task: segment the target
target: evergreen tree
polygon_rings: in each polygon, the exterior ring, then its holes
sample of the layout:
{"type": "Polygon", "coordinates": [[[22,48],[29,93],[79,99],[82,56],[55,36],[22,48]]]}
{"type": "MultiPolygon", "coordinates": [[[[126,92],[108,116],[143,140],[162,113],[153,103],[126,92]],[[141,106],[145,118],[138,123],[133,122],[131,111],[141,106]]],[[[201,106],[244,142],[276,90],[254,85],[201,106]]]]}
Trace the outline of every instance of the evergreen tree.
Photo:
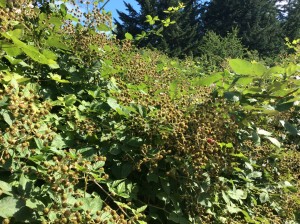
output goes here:
{"type": "Polygon", "coordinates": [[[127,31],[134,36],[141,33],[153,29],[146,21],[146,16],[151,15],[152,17],[157,16],[161,19],[165,19],[168,15],[162,12],[172,6],[177,6],[180,1],[185,4],[185,8],[174,14],[172,14],[172,20],[177,22],[167,27],[163,27],[162,36],[158,36],[154,34],[138,42],[138,46],[143,47],[145,46],[152,47],[165,52],[171,56],[182,57],[191,56],[197,52],[197,48],[200,38],[201,30],[199,15],[199,3],[195,0],[186,0],[182,1],[174,0],[136,0],[140,7],[140,12],[137,12],[130,4],[125,2],[125,5],[127,9],[127,13],[118,11],[120,22],[117,20],[114,21],[117,26],[115,33],[119,39],[123,39],[127,31]]]}
{"type": "Polygon", "coordinates": [[[287,4],[286,3],[286,8],[285,12],[286,18],[283,26],[285,35],[291,40],[294,40],[300,38],[300,0],[289,0],[287,4]]]}
{"type": "Polygon", "coordinates": [[[206,4],[203,20],[204,24],[206,30],[211,30],[224,37],[230,31],[234,28],[238,28],[239,32],[239,37],[241,37],[243,44],[251,50],[257,50],[262,55],[270,56],[279,53],[283,46],[284,42],[280,22],[278,18],[279,16],[279,12],[276,6],[277,1],[273,0],[212,0],[206,4]]]}

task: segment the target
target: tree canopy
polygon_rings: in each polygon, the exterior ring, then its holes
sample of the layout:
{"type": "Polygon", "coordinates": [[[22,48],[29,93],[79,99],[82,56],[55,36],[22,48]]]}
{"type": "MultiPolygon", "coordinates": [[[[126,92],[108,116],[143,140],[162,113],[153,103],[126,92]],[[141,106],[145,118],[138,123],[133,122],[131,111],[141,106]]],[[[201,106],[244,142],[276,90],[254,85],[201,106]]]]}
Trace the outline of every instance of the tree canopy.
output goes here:
{"type": "Polygon", "coordinates": [[[213,0],[206,4],[203,19],[204,26],[206,30],[211,30],[225,37],[225,35],[234,28],[239,28],[239,35],[242,39],[242,42],[251,50],[258,50],[260,54],[267,55],[279,53],[283,46],[283,37],[280,22],[278,19],[278,10],[276,6],[276,1],[272,0],[213,0]]]}
{"type": "Polygon", "coordinates": [[[294,39],[300,38],[300,1],[298,0],[290,0],[286,6],[285,14],[286,18],[283,25],[285,35],[291,40],[296,40],[294,39]]]}
{"type": "Polygon", "coordinates": [[[222,37],[226,37],[228,33],[234,29],[238,30],[237,37],[241,38],[243,45],[250,50],[256,50],[262,56],[273,56],[283,52],[284,48],[284,38],[295,39],[300,36],[300,5],[299,0],[289,0],[288,2],[280,0],[214,0],[210,1],[188,0],[183,1],[185,8],[172,15],[171,19],[177,23],[159,29],[158,24],[149,24],[146,20],[146,15],[156,16],[160,19],[166,19],[169,15],[163,12],[170,7],[178,5],[179,0],[136,0],[141,10],[136,9],[129,3],[125,2],[126,8],[126,12],[118,11],[119,19],[115,19],[116,28],[114,32],[119,39],[123,39],[127,32],[135,36],[143,32],[146,32],[154,28],[160,31],[161,36],[153,34],[149,35],[145,39],[137,41],[137,46],[155,48],[172,56],[182,57],[189,56],[198,56],[202,53],[198,50],[201,44],[201,40],[206,32],[210,31],[214,32],[222,37]]]}

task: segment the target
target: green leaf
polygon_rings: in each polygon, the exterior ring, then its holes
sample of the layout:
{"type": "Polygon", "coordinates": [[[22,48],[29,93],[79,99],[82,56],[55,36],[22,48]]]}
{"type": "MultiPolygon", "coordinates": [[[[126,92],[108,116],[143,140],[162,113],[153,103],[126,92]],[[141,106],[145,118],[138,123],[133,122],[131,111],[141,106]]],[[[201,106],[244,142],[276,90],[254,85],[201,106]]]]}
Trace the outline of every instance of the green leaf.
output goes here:
{"type": "Polygon", "coordinates": [[[286,72],[287,76],[291,76],[292,75],[299,70],[299,66],[291,63],[291,65],[290,63],[286,69],[286,72]]]}
{"type": "Polygon", "coordinates": [[[116,109],[120,109],[120,105],[118,104],[116,99],[109,97],[107,100],[108,105],[113,109],[116,110],[116,109]]]}
{"type": "Polygon", "coordinates": [[[0,180],[0,190],[5,194],[12,196],[11,191],[12,193],[12,186],[9,184],[5,182],[0,180]]]}
{"type": "Polygon", "coordinates": [[[68,47],[64,44],[62,42],[60,38],[58,37],[53,36],[49,37],[46,41],[47,45],[49,45],[49,46],[65,50],[68,50],[68,47]]]}
{"type": "Polygon", "coordinates": [[[103,48],[106,52],[111,52],[112,50],[111,46],[107,45],[104,45],[103,48]]]}
{"type": "Polygon", "coordinates": [[[24,61],[20,59],[16,59],[8,55],[3,56],[13,65],[19,64],[20,63],[24,61]]]}
{"type": "Polygon", "coordinates": [[[125,208],[129,210],[131,210],[133,209],[126,204],[121,202],[115,201],[114,201],[117,205],[123,208],[125,208]]]}
{"type": "Polygon", "coordinates": [[[3,43],[2,48],[9,56],[14,57],[15,57],[21,54],[22,52],[22,50],[18,47],[13,44],[4,44],[3,43]]]}
{"type": "Polygon", "coordinates": [[[145,38],[147,35],[148,34],[144,31],[142,31],[142,33],[137,35],[135,39],[138,40],[145,38]]]}
{"type": "Polygon", "coordinates": [[[291,108],[295,105],[294,104],[293,102],[286,102],[288,103],[277,104],[276,106],[276,110],[280,111],[280,112],[289,110],[291,108]]]}
{"type": "MultiPolygon", "coordinates": [[[[9,73],[3,77],[3,80],[6,82],[12,82],[14,80],[18,83],[24,82],[30,80],[30,78],[25,78],[16,73],[9,73]]],[[[2,115],[2,112],[1,113],[2,115]]]]}
{"type": "Polygon", "coordinates": [[[265,203],[265,202],[269,201],[269,195],[267,191],[263,191],[265,192],[261,192],[259,196],[260,200],[261,203],[265,203]]]}
{"type": "Polygon", "coordinates": [[[32,188],[32,183],[24,174],[23,172],[20,177],[19,184],[19,188],[20,192],[23,192],[27,194],[30,193],[30,192],[32,188]]]}
{"type": "Polygon", "coordinates": [[[63,17],[65,17],[67,14],[67,10],[68,10],[67,6],[63,3],[60,5],[60,10],[63,17]]]}
{"type": "Polygon", "coordinates": [[[222,79],[223,77],[222,73],[216,73],[212,75],[211,75],[208,77],[203,78],[198,81],[197,84],[201,86],[208,86],[222,79]]]}
{"type": "Polygon", "coordinates": [[[53,52],[47,49],[45,49],[44,51],[43,49],[43,54],[46,58],[50,59],[55,60],[57,59],[57,55],[53,52]]]}
{"type": "Polygon", "coordinates": [[[248,161],[248,157],[247,157],[242,153],[241,152],[237,154],[230,154],[231,156],[240,158],[246,161],[248,161]]]}
{"type": "Polygon", "coordinates": [[[174,222],[177,223],[184,224],[188,224],[190,223],[183,215],[179,213],[179,214],[174,212],[170,214],[168,218],[169,220],[174,222]]]}
{"type": "Polygon", "coordinates": [[[251,179],[252,178],[258,178],[262,177],[262,172],[256,171],[252,172],[246,176],[251,179]]]}
{"type": "Polygon", "coordinates": [[[70,95],[66,95],[64,98],[64,102],[66,106],[72,106],[77,100],[77,99],[76,95],[72,94],[68,94],[70,95]]]}
{"type": "Polygon", "coordinates": [[[235,200],[237,200],[246,199],[247,197],[247,192],[240,189],[235,189],[237,190],[230,190],[227,192],[229,197],[235,200]]]}
{"type": "Polygon", "coordinates": [[[53,16],[53,18],[52,16],[49,20],[49,22],[58,27],[59,27],[63,24],[61,19],[58,17],[53,16]]]}
{"type": "Polygon", "coordinates": [[[116,191],[117,189],[117,194],[120,194],[125,192],[126,188],[125,182],[124,181],[122,182],[118,185],[116,191]]]}
{"type": "Polygon", "coordinates": [[[10,35],[14,37],[19,39],[20,38],[22,37],[24,32],[23,31],[22,29],[14,29],[16,30],[8,31],[8,32],[10,35]]]}
{"type": "Polygon", "coordinates": [[[1,112],[1,113],[5,122],[10,126],[11,126],[13,122],[12,121],[12,120],[8,112],[4,111],[1,112]]]}
{"type": "Polygon", "coordinates": [[[279,66],[275,66],[269,69],[268,70],[266,74],[268,75],[271,74],[269,75],[274,74],[281,74],[285,73],[285,69],[279,66]]]}
{"type": "Polygon", "coordinates": [[[153,173],[148,173],[147,176],[147,181],[148,183],[153,182],[158,183],[158,175],[153,173]]]}
{"type": "Polygon", "coordinates": [[[10,218],[14,216],[21,208],[25,206],[25,205],[24,201],[15,198],[10,196],[9,196],[2,198],[0,201],[0,217],[5,218],[10,218]]]}
{"type": "Polygon", "coordinates": [[[71,83],[67,80],[63,79],[61,79],[61,76],[57,74],[55,74],[49,73],[50,78],[55,81],[59,83],[71,83]]]}
{"type": "Polygon", "coordinates": [[[163,189],[166,194],[170,195],[171,190],[170,187],[170,182],[169,181],[162,178],[160,178],[161,184],[161,185],[163,189]]]}
{"type": "Polygon", "coordinates": [[[145,211],[148,206],[146,205],[145,205],[141,207],[136,210],[136,214],[143,213],[141,212],[145,211]]]}
{"type": "Polygon", "coordinates": [[[96,197],[94,198],[80,198],[79,201],[80,201],[84,204],[81,207],[82,209],[86,211],[89,210],[92,214],[96,212],[97,211],[101,210],[103,202],[100,197],[96,197]]]}
{"type": "Polygon", "coordinates": [[[256,146],[260,145],[261,143],[261,139],[257,132],[255,131],[253,131],[252,134],[252,139],[256,146]]]}
{"type": "Polygon", "coordinates": [[[281,125],[292,135],[295,136],[300,135],[300,133],[298,131],[293,125],[286,121],[282,120],[280,120],[281,125]]]}
{"type": "Polygon", "coordinates": [[[222,191],[222,197],[227,205],[228,204],[230,203],[230,199],[229,198],[223,190],[222,191]]]}
{"type": "MultiPolygon", "coordinates": [[[[109,97],[107,100],[108,105],[120,115],[129,116],[130,112],[130,110],[128,110],[132,107],[123,107],[117,103],[116,99],[109,97]]],[[[134,112],[134,109],[133,110],[134,112]]]]}
{"type": "Polygon", "coordinates": [[[245,86],[253,82],[253,78],[251,77],[243,77],[239,78],[236,82],[236,84],[244,85],[245,86]]]}
{"type": "Polygon", "coordinates": [[[233,71],[238,74],[243,75],[249,75],[262,76],[267,70],[267,69],[264,65],[257,63],[252,63],[245,60],[239,59],[231,59],[230,61],[229,59],[229,64],[233,71]]]}
{"type": "Polygon", "coordinates": [[[39,154],[41,155],[37,155],[29,157],[28,159],[38,164],[43,161],[45,160],[43,159],[45,159],[43,155],[39,154]]]}
{"type": "Polygon", "coordinates": [[[226,207],[229,213],[234,214],[239,212],[242,210],[240,208],[236,207],[237,206],[232,203],[228,204],[227,203],[226,207]]]}
{"type": "Polygon", "coordinates": [[[42,64],[47,64],[49,63],[47,58],[42,54],[41,54],[37,48],[31,45],[28,45],[21,41],[17,38],[13,36],[7,32],[8,33],[5,33],[7,38],[11,39],[14,43],[14,44],[22,49],[24,53],[28,56],[33,60],[42,64]]]}
{"type": "Polygon", "coordinates": [[[128,33],[125,33],[125,36],[126,40],[132,40],[133,38],[133,37],[130,33],[126,32],[128,33]]]}
{"type": "Polygon", "coordinates": [[[105,162],[103,161],[97,161],[99,162],[95,162],[93,165],[93,169],[96,170],[97,170],[105,165],[105,162]]]}
{"type": "Polygon", "coordinates": [[[98,25],[97,28],[99,31],[103,31],[106,32],[111,31],[111,28],[106,25],[102,23],[103,24],[98,25]]]}
{"type": "Polygon", "coordinates": [[[66,145],[66,144],[61,135],[56,135],[53,140],[51,144],[51,147],[53,147],[57,149],[61,149],[65,147],[66,145]]]}
{"type": "Polygon", "coordinates": [[[48,59],[46,64],[51,68],[54,69],[58,69],[59,67],[59,66],[56,61],[52,60],[53,59],[48,59]]]}
{"type": "Polygon", "coordinates": [[[28,208],[42,210],[44,207],[45,209],[45,205],[40,201],[34,198],[31,198],[26,200],[26,205],[28,208]]]}
{"type": "Polygon", "coordinates": [[[34,140],[38,149],[43,149],[44,147],[43,140],[42,140],[38,138],[34,138],[34,140]]]}
{"type": "Polygon", "coordinates": [[[0,7],[5,8],[6,6],[6,0],[0,0],[0,7]]]}
{"type": "Polygon", "coordinates": [[[229,148],[233,148],[233,144],[232,143],[228,143],[224,145],[226,146],[224,147],[229,148]]]}
{"type": "Polygon", "coordinates": [[[153,19],[151,15],[146,15],[146,23],[147,21],[150,25],[154,25],[155,24],[155,20],[153,19]]]}
{"type": "Polygon", "coordinates": [[[22,49],[25,54],[33,60],[42,64],[48,64],[48,61],[46,57],[35,49],[33,46],[29,46],[27,47],[23,47],[22,49]]]}
{"type": "Polygon", "coordinates": [[[122,164],[121,169],[120,179],[121,178],[126,178],[132,171],[132,165],[129,163],[124,163],[126,164],[122,164]]]}
{"type": "Polygon", "coordinates": [[[273,144],[279,148],[281,147],[281,146],[280,142],[276,139],[272,137],[264,137],[267,139],[273,144]]]}
{"type": "Polygon", "coordinates": [[[251,66],[252,68],[252,64],[249,62],[245,60],[239,59],[231,59],[230,61],[229,59],[229,64],[233,71],[236,73],[243,75],[248,75],[252,73],[251,66]]]}
{"type": "Polygon", "coordinates": [[[69,20],[71,20],[75,22],[79,22],[79,19],[76,17],[70,14],[67,14],[65,18],[69,20]]]}
{"type": "Polygon", "coordinates": [[[257,129],[257,134],[266,136],[270,136],[273,134],[265,130],[258,128],[257,129]]]}
{"type": "Polygon", "coordinates": [[[261,76],[265,74],[267,70],[267,68],[263,65],[259,63],[252,63],[252,68],[251,66],[252,72],[252,74],[256,76],[261,76]]]}

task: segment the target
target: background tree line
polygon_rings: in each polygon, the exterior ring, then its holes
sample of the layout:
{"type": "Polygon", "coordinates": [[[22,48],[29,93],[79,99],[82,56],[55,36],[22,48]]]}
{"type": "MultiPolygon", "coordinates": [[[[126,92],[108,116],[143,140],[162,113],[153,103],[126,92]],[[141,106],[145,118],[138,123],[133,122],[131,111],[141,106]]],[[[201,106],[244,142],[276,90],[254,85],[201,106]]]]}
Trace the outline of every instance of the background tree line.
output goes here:
{"type": "Polygon", "coordinates": [[[208,1],[190,0],[136,0],[140,7],[139,11],[133,8],[131,4],[124,1],[127,8],[125,12],[118,11],[119,16],[119,20],[115,20],[116,27],[115,32],[118,38],[123,39],[127,31],[134,36],[144,31],[150,30],[151,26],[145,21],[146,15],[157,16],[161,19],[165,19],[168,15],[162,12],[169,7],[175,6],[180,2],[184,3],[185,8],[177,12],[172,18],[177,23],[164,28],[161,32],[162,36],[151,35],[136,44],[140,47],[146,46],[160,50],[168,54],[168,55],[182,58],[187,56],[202,57],[208,51],[214,51],[218,43],[220,48],[228,48],[232,55],[226,55],[219,54],[220,57],[224,56],[241,57],[246,53],[240,49],[245,49],[256,52],[263,57],[272,57],[285,52],[285,43],[284,38],[287,37],[291,40],[296,39],[300,37],[300,5],[299,0],[217,0],[208,1]],[[211,44],[214,49],[207,49],[207,42],[211,44]]]}

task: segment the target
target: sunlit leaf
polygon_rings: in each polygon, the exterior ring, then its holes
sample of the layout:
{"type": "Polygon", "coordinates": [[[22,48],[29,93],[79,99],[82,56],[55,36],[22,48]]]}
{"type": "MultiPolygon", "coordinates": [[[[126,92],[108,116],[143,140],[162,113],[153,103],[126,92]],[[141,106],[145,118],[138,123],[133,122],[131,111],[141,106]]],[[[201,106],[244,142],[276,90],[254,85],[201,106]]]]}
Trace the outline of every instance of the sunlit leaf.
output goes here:
{"type": "Polygon", "coordinates": [[[222,73],[216,73],[214,74],[209,76],[198,80],[197,81],[195,84],[202,86],[208,86],[216,82],[220,81],[223,77],[222,73]]]}
{"type": "Polygon", "coordinates": [[[275,138],[271,137],[264,137],[267,139],[271,142],[276,146],[279,148],[281,147],[281,145],[279,141],[275,138]]]}
{"type": "Polygon", "coordinates": [[[132,40],[133,38],[133,37],[130,33],[126,32],[128,33],[125,33],[125,36],[126,40],[132,40]]]}
{"type": "Polygon", "coordinates": [[[25,207],[25,202],[20,199],[17,199],[11,196],[9,196],[2,198],[0,201],[0,208],[3,208],[1,209],[0,210],[0,217],[7,218],[13,217],[24,205],[25,207]],[[4,208],[6,209],[3,209],[4,208]]]}
{"type": "Polygon", "coordinates": [[[1,112],[1,113],[5,122],[9,125],[11,126],[12,124],[13,123],[11,118],[8,112],[4,111],[1,112]]]}
{"type": "Polygon", "coordinates": [[[67,15],[68,7],[67,9],[66,3],[65,5],[64,3],[60,5],[60,10],[63,17],[67,15]]]}
{"type": "Polygon", "coordinates": [[[266,136],[270,136],[273,134],[265,130],[258,128],[257,129],[257,134],[266,136]]]}
{"type": "Polygon", "coordinates": [[[102,23],[103,24],[98,25],[97,28],[99,31],[103,31],[106,32],[111,31],[111,28],[106,25],[102,23]]]}
{"type": "Polygon", "coordinates": [[[269,195],[267,191],[262,191],[264,192],[260,193],[259,198],[261,203],[265,203],[265,202],[269,201],[269,195]]]}
{"type": "Polygon", "coordinates": [[[229,213],[234,214],[239,212],[242,210],[240,208],[235,206],[235,205],[231,203],[232,204],[227,204],[226,207],[229,213]]]}
{"type": "Polygon", "coordinates": [[[230,61],[229,59],[229,64],[233,71],[238,74],[243,75],[247,75],[262,76],[267,70],[267,68],[263,65],[259,63],[252,63],[245,60],[239,59],[231,59],[230,61]]]}
{"type": "Polygon", "coordinates": [[[0,190],[5,194],[12,196],[12,186],[8,183],[0,180],[0,190]]]}

